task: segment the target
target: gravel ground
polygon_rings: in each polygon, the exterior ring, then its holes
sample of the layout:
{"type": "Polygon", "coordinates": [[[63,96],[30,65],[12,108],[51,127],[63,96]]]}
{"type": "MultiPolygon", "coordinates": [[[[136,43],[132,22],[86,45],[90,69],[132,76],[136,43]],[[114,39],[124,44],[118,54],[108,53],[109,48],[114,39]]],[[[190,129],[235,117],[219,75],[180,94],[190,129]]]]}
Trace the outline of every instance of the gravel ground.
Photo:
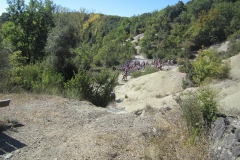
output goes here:
{"type": "Polygon", "coordinates": [[[122,114],[116,114],[110,113],[108,109],[96,107],[87,102],[83,102],[71,100],[56,96],[39,95],[31,94],[1,94],[0,99],[11,98],[10,106],[2,108],[0,108],[1,113],[0,118],[13,122],[19,122],[15,125],[11,126],[11,128],[0,133],[0,159],[5,159],[10,158],[14,160],[29,159],[41,159],[45,160],[53,159],[53,160],[68,159],[144,159],[146,147],[149,146],[150,140],[157,132],[153,125],[165,122],[165,120],[159,117],[160,111],[158,110],[151,115],[147,114],[139,116],[132,113],[122,114]]]}

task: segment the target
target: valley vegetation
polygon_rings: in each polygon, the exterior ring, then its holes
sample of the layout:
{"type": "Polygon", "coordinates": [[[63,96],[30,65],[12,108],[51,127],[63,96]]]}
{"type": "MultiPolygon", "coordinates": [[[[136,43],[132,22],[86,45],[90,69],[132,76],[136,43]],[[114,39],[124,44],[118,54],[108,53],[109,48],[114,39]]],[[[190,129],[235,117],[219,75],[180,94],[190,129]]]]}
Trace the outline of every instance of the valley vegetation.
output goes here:
{"type": "MultiPolygon", "coordinates": [[[[24,0],[7,0],[8,8],[0,17],[0,93],[20,93],[27,92],[34,95],[41,94],[59,95],[71,99],[88,101],[96,106],[107,107],[110,97],[110,93],[118,83],[119,69],[125,61],[133,58],[137,53],[135,46],[141,46],[140,52],[148,59],[160,59],[164,62],[172,58],[180,66],[179,71],[186,73],[186,78],[182,82],[182,88],[199,87],[197,90],[178,94],[173,93],[174,99],[180,107],[182,117],[185,121],[176,120],[180,125],[172,125],[171,134],[167,134],[169,129],[162,134],[149,136],[150,141],[158,150],[153,153],[147,152],[152,150],[146,148],[145,159],[153,159],[150,157],[177,157],[177,152],[172,143],[178,148],[187,148],[185,152],[192,156],[188,159],[205,159],[209,158],[208,152],[209,142],[208,138],[211,125],[219,115],[217,99],[217,93],[208,86],[203,86],[215,79],[222,79],[229,78],[230,62],[224,59],[240,53],[240,9],[240,0],[191,0],[185,4],[181,1],[172,6],[168,6],[161,10],[128,17],[113,16],[90,12],[83,8],[78,11],[72,10],[55,4],[50,0],[30,0],[29,4],[25,4],[24,0]],[[217,52],[213,50],[205,50],[209,46],[226,40],[230,42],[229,47],[226,52],[217,52]],[[140,34],[144,34],[143,38],[136,42],[131,43],[135,36],[140,34]]],[[[155,68],[149,67],[143,72],[136,72],[132,74],[132,78],[159,71],[155,68]]],[[[154,107],[147,105],[145,109],[147,115],[155,114],[154,107]]],[[[162,130],[159,125],[156,131],[162,130]]]]}
{"type": "Polygon", "coordinates": [[[237,40],[240,35],[239,28],[240,30],[240,0],[191,0],[185,4],[181,1],[172,6],[168,6],[164,9],[130,17],[111,16],[89,12],[83,8],[78,11],[72,10],[55,4],[50,0],[41,1],[39,0],[30,0],[29,4],[25,4],[24,0],[7,0],[8,6],[7,11],[0,16],[0,92],[34,92],[39,93],[54,94],[76,99],[89,101],[97,106],[106,107],[110,98],[109,94],[116,85],[119,72],[115,69],[120,66],[127,60],[133,58],[136,53],[135,46],[140,44],[142,53],[147,58],[160,59],[164,61],[172,59],[177,63],[183,65],[180,71],[187,72],[187,79],[183,81],[183,87],[199,85],[208,78],[227,78],[230,69],[227,63],[223,64],[220,58],[226,58],[238,53],[240,50],[240,44],[237,40]],[[207,46],[224,41],[228,38],[231,42],[230,52],[222,53],[216,53],[213,51],[204,51],[203,49],[207,46]],[[132,43],[133,37],[144,32],[144,36],[138,43],[132,43]],[[190,59],[196,58],[194,52],[200,49],[199,56],[194,64],[190,59]]]}

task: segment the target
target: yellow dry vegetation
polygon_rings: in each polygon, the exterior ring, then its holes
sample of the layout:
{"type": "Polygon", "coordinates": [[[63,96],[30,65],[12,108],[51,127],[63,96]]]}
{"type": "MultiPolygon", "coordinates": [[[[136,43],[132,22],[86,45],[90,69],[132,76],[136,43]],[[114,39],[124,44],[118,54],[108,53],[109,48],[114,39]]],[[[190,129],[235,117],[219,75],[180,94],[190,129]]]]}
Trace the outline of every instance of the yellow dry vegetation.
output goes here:
{"type": "Polygon", "coordinates": [[[100,15],[99,14],[95,14],[91,13],[89,18],[88,21],[85,22],[83,26],[83,30],[85,30],[89,28],[90,28],[91,24],[99,20],[100,19],[100,15]]]}

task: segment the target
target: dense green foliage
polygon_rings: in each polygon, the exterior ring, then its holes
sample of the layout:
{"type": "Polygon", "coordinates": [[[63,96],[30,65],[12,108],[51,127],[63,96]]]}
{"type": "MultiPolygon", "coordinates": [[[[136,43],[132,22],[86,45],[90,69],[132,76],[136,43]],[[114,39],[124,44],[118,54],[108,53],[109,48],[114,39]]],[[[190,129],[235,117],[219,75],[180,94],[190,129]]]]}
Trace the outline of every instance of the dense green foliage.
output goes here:
{"type": "MultiPolygon", "coordinates": [[[[86,13],[85,9],[74,11],[54,4],[52,0],[30,0],[29,4],[25,4],[24,0],[7,0],[8,5],[7,13],[3,13],[0,17],[0,73],[1,77],[0,84],[1,91],[12,91],[17,88],[35,92],[45,92],[54,94],[58,93],[71,95],[80,99],[86,99],[97,105],[105,106],[108,99],[107,92],[114,87],[111,82],[114,75],[104,71],[99,73],[105,78],[104,84],[95,77],[95,70],[103,68],[115,68],[127,60],[132,58],[136,52],[135,45],[140,45],[142,53],[149,58],[160,58],[164,60],[171,58],[180,62],[188,62],[184,59],[193,58],[192,51],[224,40],[229,37],[235,37],[235,41],[231,45],[232,53],[220,53],[225,57],[236,54],[239,49],[239,34],[240,0],[192,0],[185,4],[181,1],[172,6],[168,6],[162,10],[131,17],[110,16],[94,13],[86,13]],[[86,95],[82,93],[83,91],[79,82],[82,76],[89,80],[86,91],[86,95]],[[140,33],[144,33],[144,38],[142,38],[138,44],[132,44],[133,37],[140,33]],[[100,93],[95,91],[99,83],[106,88],[100,93]],[[81,88],[73,88],[74,85],[81,88]]],[[[210,75],[219,78],[226,76],[215,73],[205,67],[192,71],[192,64],[184,67],[190,69],[191,73],[188,77],[190,82],[198,83],[210,75]],[[206,75],[198,77],[201,70],[207,70],[206,75]]],[[[195,64],[195,68],[201,64],[195,64]]]]}
{"type": "Polygon", "coordinates": [[[207,78],[212,78],[221,79],[228,78],[230,70],[230,64],[227,62],[224,63],[219,57],[217,52],[213,50],[206,50],[208,51],[203,51],[198,53],[198,57],[196,59],[193,63],[193,67],[195,72],[195,74],[193,77],[194,82],[198,84],[199,84],[205,80],[207,78]]]}
{"type": "Polygon", "coordinates": [[[229,77],[230,69],[230,65],[229,61],[227,61],[223,62],[216,51],[214,50],[200,50],[196,59],[192,62],[188,60],[185,61],[182,67],[180,67],[180,71],[187,73],[186,79],[184,80],[183,81],[183,88],[194,85],[194,84],[199,85],[203,82],[212,79],[224,79],[229,77]]]}
{"type": "Polygon", "coordinates": [[[158,12],[153,12],[147,21],[147,24],[145,30],[145,35],[141,43],[142,50],[146,55],[148,57],[168,59],[170,58],[175,59],[178,57],[183,58],[189,58],[193,55],[188,51],[199,49],[203,46],[208,46],[212,44],[220,42],[226,39],[227,37],[236,32],[239,31],[239,15],[240,15],[238,7],[239,7],[240,1],[216,0],[192,0],[185,4],[180,1],[174,6],[169,6],[158,12]]]}
{"type": "MultiPolygon", "coordinates": [[[[3,44],[5,43],[0,43],[0,78],[1,76],[0,83],[0,92],[2,92],[6,90],[6,84],[8,77],[9,79],[7,72],[8,74],[9,66],[10,68],[9,59],[8,55],[12,51],[8,49],[7,45],[3,44]]],[[[1,37],[0,39],[1,41],[1,37]]]]}
{"type": "Polygon", "coordinates": [[[27,57],[27,62],[30,63],[40,60],[44,57],[44,48],[46,43],[47,35],[49,30],[53,25],[53,19],[52,10],[53,8],[51,0],[47,0],[43,3],[40,1],[35,0],[31,0],[27,6],[25,5],[24,0],[12,1],[14,0],[7,0],[9,6],[7,10],[10,16],[9,21],[5,23],[2,27],[2,37],[6,40],[18,50],[22,51],[21,54],[25,57],[27,57]]]}
{"type": "Polygon", "coordinates": [[[71,97],[71,95],[78,95],[79,99],[88,100],[93,103],[101,106],[105,106],[107,105],[109,100],[110,100],[110,93],[113,89],[116,86],[117,82],[118,73],[111,73],[110,70],[106,69],[102,69],[100,73],[94,72],[96,73],[88,73],[83,70],[79,70],[77,74],[75,74],[73,78],[66,83],[65,84],[65,88],[67,92],[67,95],[71,97]],[[91,76],[87,75],[89,74],[94,74],[91,76]]]}

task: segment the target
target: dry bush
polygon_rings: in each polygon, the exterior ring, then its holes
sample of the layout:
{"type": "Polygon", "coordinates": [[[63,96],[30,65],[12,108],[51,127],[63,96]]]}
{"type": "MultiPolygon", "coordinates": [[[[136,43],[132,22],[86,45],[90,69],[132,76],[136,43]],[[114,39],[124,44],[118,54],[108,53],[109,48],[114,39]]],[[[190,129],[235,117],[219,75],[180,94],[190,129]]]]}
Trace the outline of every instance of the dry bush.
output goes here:
{"type": "Polygon", "coordinates": [[[18,121],[12,118],[6,117],[2,118],[0,120],[0,131],[5,131],[6,130],[14,127],[14,125],[18,123],[18,121]]]}
{"type": "Polygon", "coordinates": [[[8,124],[6,121],[0,120],[0,131],[3,131],[7,129],[9,125],[8,124]]]}
{"type": "Polygon", "coordinates": [[[151,115],[157,112],[158,110],[157,109],[152,107],[151,105],[147,103],[145,109],[145,113],[151,114],[151,115]]]}
{"type": "Polygon", "coordinates": [[[156,130],[156,134],[155,135],[151,137],[151,141],[149,146],[145,148],[144,155],[143,154],[144,159],[150,160],[161,159],[165,160],[174,159],[192,160],[193,159],[209,159],[208,149],[209,147],[209,141],[207,136],[199,136],[198,140],[193,142],[191,138],[192,138],[188,133],[188,129],[186,124],[185,122],[180,116],[176,115],[177,113],[176,112],[168,115],[164,118],[168,123],[167,127],[164,123],[159,125],[159,124],[155,126],[156,130]],[[174,120],[167,120],[170,119],[174,119],[172,118],[177,118],[174,120]],[[176,116],[174,117],[175,114],[176,116]]]}

